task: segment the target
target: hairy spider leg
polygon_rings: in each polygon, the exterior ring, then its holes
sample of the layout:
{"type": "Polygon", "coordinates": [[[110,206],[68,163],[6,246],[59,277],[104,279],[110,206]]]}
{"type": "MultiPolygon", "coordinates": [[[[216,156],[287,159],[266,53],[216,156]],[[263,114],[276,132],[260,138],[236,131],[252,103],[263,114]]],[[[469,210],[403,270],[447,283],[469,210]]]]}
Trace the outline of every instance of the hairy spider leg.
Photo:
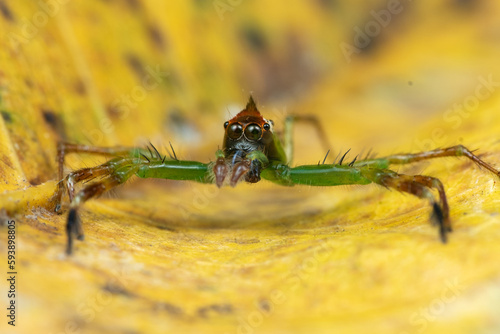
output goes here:
{"type": "Polygon", "coordinates": [[[434,212],[433,217],[438,224],[440,229],[440,236],[442,241],[446,242],[446,233],[451,231],[449,220],[449,211],[444,189],[440,181],[434,178],[419,175],[415,176],[402,175],[390,170],[377,168],[369,166],[335,165],[320,164],[318,165],[305,165],[292,168],[285,165],[275,165],[261,174],[263,178],[284,185],[288,185],[303,184],[313,186],[325,186],[352,185],[356,184],[363,185],[374,183],[390,188],[409,193],[423,199],[427,199],[432,203],[434,212]],[[438,189],[440,197],[440,206],[435,199],[431,191],[431,187],[438,189]]]}
{"type": "Polygon", "coordinates": [[[312,115],[290,115],[286,117],[284,127],[284,134],[283,139],[284,149],[288,164],[291,164],[293,161],[293,130],[295,123],[302,122],[307,123],[313,126],[318,135],[322,145],[325,151],[329,151],[330,147],[329,141],[327,136],[319,120],[316,116],[312,115]]]}
{"type": "MultiPolygon", "coordinates": [[[[64,164],[66,155],[70,153],[86,153],[103,155],[107,156],[120,155],[125,155],[137,151],[136,149],[123,147],[96,147],[85,145],[74,144],[63,142],[59,142],[57,149],[58,171],[58,179],[60,180],[55,198],[55,211],[59,214],[61,211],[61,202],[66,182],[63,182],[64,174],[64,164]]],[[[87,173],[91,172],[93,168],[88,168],[86,169],[82,169],[80,175],[75,175],[75,182],[79,182],[88,178],[87,173]]]]}
{"type": "Polygon", "coordinates": [[[433,209],[432,222],[438,224],[440,238],[443,243],[447,243],[447,233],[452,231],[449,215],[449,209],[445,192],[442,183],[439,179],[427,176],[419,175],[407,175],[399,174],[391,170],[371,168],[364,166],[361,171],[362,175],[373,182],[388,188],[392,188],[402,192],[406,192],[422,199],[429,199],[433,209]],[[435,199],[430,189],[437,189],[440,199],[439,204],[435,199]]]}
{"type": "MultiPolygon", "coordinates": [[[[458,145],[450,147],[415,153],[398,154],[380,158],[361,161],[352,164],[355,166],[370,166],[380,168],[387,168],[391,165],[398,164],[405,164],[443,157],[466,157],[475,163],[479,166],[500,177],[500,172],[491,165],[487,163],[474,154],[471,150],[462,145],[458,145]]],[[[430,188],[437,189],[440,198],[440,202],[442,210],[443,222],[440,226],[440,231],[441,239],[446,242],[446,232],[451,232],[452,230],[449,214],[449,208],[443,184],[439,179],[427,176],[416,175],[411,177],[417,182],[430,188]]],[[[435,211],[435,216],[439,218],[442,215],[436,212],[436,207],[434,207],[435,211]]],[[[399,186],[403,187],[406,185],[402,184],[399,186]]]]}
{"type": "Polygon", "coordinates": [[[380,168],[386,168],[392,164],[406,164],[441,157],[466,157],[475,163],[479,166],[484,168],[496,175],[500,177],[500,172],[491,165],[487,163],[475,155],[474,155],[472,151],[462,145],[458,145],[442,149],[438,149],[416,153],[397,154],[375,159],[359,161],[354,164],[355,166],[370,165],[374,165],[380,168]]]}
{"type": "Polygon", "coordinates": [[[447,242],[446,235],[447,232],[452,232],[452,228],[451,224],[449,211],[449,207],[443,183],[438,179],[433,177],[420,175],[413,176],[415,182],[422,184],[431,189],[436,189],[438,193],[440,199],[440,203],[442,211],[442,215],[440,215],[439,211],[435,204],[433,204],[434,214],[434,222],[437,222],[439,226],[441,239],[443,242],[447,242]]]}
{"type": "Polygon", "coordinates": [[[347,165],[335,164],[304,165],[292,168],[282,163],[273,163],[268,169],[263,171],[261,175],[264,179],[284,185],[305,184],[313,186],[328,186],[376,183],[386,187],[409,193],[418,197],[430,200],[434,209],[433,218],[439,225],[440,238],[445,243],[447,239],[447,232],[452,231],[449,215],[449,208],[443,184],[439,179],[421,175],[401,175],[387,168],[392,164],[406,164],[423,160],[441,157],[465,156],[496,175],[500,176],[499,171],[476,156],[464,146],[459,145],[453,147],[412,154],[399,154],[377,159],[362,160],[357,162],[354,160],[347,165]],[[440,199],[439,204],[434,198],[431,191],[433,189],[437,190],[440,199]]]}
{"type": "Polygon", "coordinates": [[[72,253],[74,235],[78,240],[83,240],[83,232],[78,212],[79,207],[86,201],[103,193],[125,182],[131,177],[136,175],[142,178],[159,178],[175,180],[190,180],[205,183],[212,183],[208,174],[208,164],[192,161],[171,160],[161,156],[156,150],[148,155],[140,152],[145,152],[141,148],[127,152],[131,155],[140,157],[118,157],[93,168],[86,168],[78,170],[67,175],[63,181],[70,197],[70,210],[68,216],[66,227],[67,237],[67,255],[72,253]],[[79,182],[88,182],[94,180],[99,177],[97,181],[85,186],[74,195],[74,185],[79,182]]]}
{"type": "Polygon", "coordinates": [[[68,215],[66,227],[67,239],[67,254],[71,254],[73,245],[73,235],[79,240],[83,240],[84,236],[83,231],[78,213],[78,209],[83,203],[91,198],[96,197],[109,190],[127,181],[130,177],[134,175],[144,162],[144,161],[138,158],[115,158],[101,165],[91,168],[86,168],[70,173],[65,179],[67,189],[70,200],[70,210],[68,215]],[[100,179],[84,187],[74,195],[74,183],[93,180],[100,176],[100,179]]]}

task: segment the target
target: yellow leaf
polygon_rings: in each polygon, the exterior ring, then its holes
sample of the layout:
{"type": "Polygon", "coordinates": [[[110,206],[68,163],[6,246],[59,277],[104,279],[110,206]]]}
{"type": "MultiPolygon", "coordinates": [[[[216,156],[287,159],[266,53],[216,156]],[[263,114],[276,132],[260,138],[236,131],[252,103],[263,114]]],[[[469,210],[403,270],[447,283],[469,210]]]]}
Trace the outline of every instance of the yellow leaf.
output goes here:
{"type": "MultiPolygon", "coordinates": [[[[142,146],[150,140],[159,146],[172,144],[182,159],[205,161],[213,160],[229,112],[240,111],[251,92],[265,116],[274,119],[279,130],[287,113],[317,115],[334,145],[330,156],[351,148],[352,156],[371,147],[380,156],[405,151],[412,152],[460,144],[476,150],[485,161],[500,167],[500,140],[499,48],[496,38],[500,5],[486,2],[401,2],[398,8],[388,7],[391,3],[321,1],[294,3],[255,1],[104,1],[80,2],[45,0],[38,2],[0,1],[0,137],[0,220],[16,222],[16,327],[10,326],[4,316],[0,326],[1,333],[275,333],[282,332],[311,333],[475,333],[500,331],[500,276],[500,232],[498,178],[463,159],[438,159],[396,169],[401,173],[431,175],[442,179],[448,193],[454,230],[447,245],[440,244],[437,231],[430,223],[430,206],[424,201],[376,186],[317,188],[302,186],[287,188],[264,182],[219,189],[212,185],[160,180],[136,180],[99,199],[85,203],[81,212],[86,241],[76,243],[73,257],[64,255],[66,213],[55,215],[53,197],[57,184],[56,143],[61,140],[99,146],[142,146]],[[347,57],[341,46],[350,45],[358,50],[347,57]],[[363,32],[370,46],[360,47],[363,32]]],[[[295,131],[295,164],[314,164],[325,156],[316,133],[307,126],[298,125],[295,131]]],[[[102,163],[106,158],[87,155],[69,155],[66,171],[102,163]]],[[[7,262],[9,227],[0,226],[0,257],[7,262]]],[[[4,314],[10,287],[4,278],[0,284],[4,314]]]]}

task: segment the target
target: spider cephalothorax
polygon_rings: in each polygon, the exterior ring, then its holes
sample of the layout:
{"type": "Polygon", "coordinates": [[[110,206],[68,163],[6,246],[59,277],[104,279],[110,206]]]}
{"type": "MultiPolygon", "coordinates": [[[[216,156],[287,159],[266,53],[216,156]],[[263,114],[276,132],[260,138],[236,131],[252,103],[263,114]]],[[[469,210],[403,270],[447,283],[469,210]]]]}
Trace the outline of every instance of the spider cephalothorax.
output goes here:
{"type": "Polygon", "coordinates": [[[244,176],[246,182],[255,183],[260,181],[260,177],[261,169],[266,167],[269,161],[284,161],[284,153],[279,141],[274,136],[272,120],[265,119],[258,110],[252,97],[250,97],[246,107],[234,117],[224,123],[225,132],[223,142],[223,147],[213,168],[216,186],[222,186],[227,175],[230,174],[230,179],[229,183],[233,186],[244,176]]]}

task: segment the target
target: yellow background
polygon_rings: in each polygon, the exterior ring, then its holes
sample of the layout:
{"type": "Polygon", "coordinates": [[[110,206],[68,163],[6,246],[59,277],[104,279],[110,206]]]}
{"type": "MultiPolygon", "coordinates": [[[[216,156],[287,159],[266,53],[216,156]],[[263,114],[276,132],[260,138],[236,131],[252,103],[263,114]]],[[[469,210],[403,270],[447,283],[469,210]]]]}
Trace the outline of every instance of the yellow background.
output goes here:
{"type": "MultiPolygon", "coordinates": [[[[105,146],[145,144],[149,140],[161,147],[171,141],[180,158],[209,161],[222,140],[222,122],[241,109],[252,92],[262,113],[280,127],[286,113],[318,115],[332,144],[331,156],[352,147],[350,158],[371,147],[380,155],[463,144],[478,151],[485,160],[500,166],[500,96],[497,85],[486,89],[484,81],[500,82],[500,5],[493,1],[401,1],[401,7],[371,39],[369,46],[346,58],[341,45],[355,45],[358,29],[365,31],[390,1],[151,1],[129,0],[97,1],[0,1],[0,7],[0,219],[15,219],[17,226],[18,315],[16,328],[7,325],[5,315],[0,322],[1,333],[283,333],[287,332],[308,333],[492,333],[500,331],[499,206],[498,179],[463,159],[442,159],[397,169],[401,172],[434,175],[444,182],[450,202],[454,230],[447,245],[440,244],[436,229],[429,225],[429,204],[412,197],[373,186],[326,188],[295,187],[285,188],[263,182],[218,190],[215,186],[178,182],[139,180],[118,189],[109,196],[86,203],[81,212],[87,240],[76,243],[75,255],[69,258],[64,253],[66,216],[53,214],[50,201],[57,182],[56,143],[60,140],[105,146]],[[163,73],[157,86],[145,90],[144,80],[153,69],[163,73]],[[473,102],[469,109],[453,105],[473,102]]],[[[295,164],[317,163],[325,154],[312,128],[298,125],[295,132],[295,164]]],[[[68,157],[68,170],[105,161],[96,156],[74,155],[68,157]]],[[[0,227],[0,260],[6,273],[7,227],[0,227]]],[[[5,279],[0,279],[2,314],[7,301],[5,279]]]]}

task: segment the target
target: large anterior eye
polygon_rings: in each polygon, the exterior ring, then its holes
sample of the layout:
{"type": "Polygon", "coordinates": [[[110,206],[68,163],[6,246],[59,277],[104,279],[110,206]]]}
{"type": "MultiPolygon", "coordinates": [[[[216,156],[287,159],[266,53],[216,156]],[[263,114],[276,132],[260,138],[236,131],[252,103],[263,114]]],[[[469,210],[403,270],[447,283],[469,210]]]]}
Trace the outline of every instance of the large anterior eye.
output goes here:
{"type": "Polygon", "coordinates": [[[256,124],[250,124],[246,127],[245,131],[245,135],[247,139],[252,140],[256,140],[260,139],[262,134],[262,130],[260,126],[256,124]]]}
{"type": "Polygon", "coordinates": [[[228,136],[232,139],[236,139],[240,138],[243,132],[243,128],[241,124],[237,123],[233,123],[227,128],[227,132],[228,136]]]}

